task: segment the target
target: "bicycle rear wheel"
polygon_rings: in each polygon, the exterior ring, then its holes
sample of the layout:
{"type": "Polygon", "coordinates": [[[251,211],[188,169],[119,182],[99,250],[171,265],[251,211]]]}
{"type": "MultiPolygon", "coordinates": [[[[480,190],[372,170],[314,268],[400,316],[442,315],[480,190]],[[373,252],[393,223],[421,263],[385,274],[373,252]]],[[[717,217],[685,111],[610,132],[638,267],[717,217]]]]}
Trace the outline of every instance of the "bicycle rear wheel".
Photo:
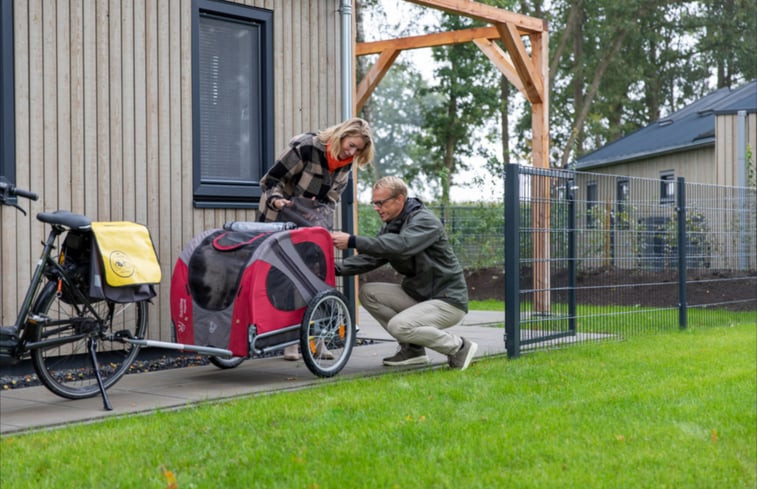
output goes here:
{"type": "Polygon", "coordinates": [[[94,316],[89,310],[78,313],[75,307],[61,299],[57,293],[56,282],[52,281],[45,285],[32,309],[33,314],[65,322],[55,325],[35,325],[31,341],[38,341],[69,337],[92,330],[82,338],[44,349],[36,349],[31,352],[34,368],[41,382],[54,393],[67,399],[80,399],[94,396],[100,393],[94,369],[89,355],[88,342],[90,336],[95,340],[100,372],[105,388],[109,388],[125,374],[138,354],[139,346],[111,339],[116,332],[127,330],[133,337],[143,338],[147,327],[147,301],[121,304],[103,300],[93,303],[93,307],[105,322],[105,330],[98,334],[94,316]],[[108,314],[112,305],[113,313],[108,314]]]}

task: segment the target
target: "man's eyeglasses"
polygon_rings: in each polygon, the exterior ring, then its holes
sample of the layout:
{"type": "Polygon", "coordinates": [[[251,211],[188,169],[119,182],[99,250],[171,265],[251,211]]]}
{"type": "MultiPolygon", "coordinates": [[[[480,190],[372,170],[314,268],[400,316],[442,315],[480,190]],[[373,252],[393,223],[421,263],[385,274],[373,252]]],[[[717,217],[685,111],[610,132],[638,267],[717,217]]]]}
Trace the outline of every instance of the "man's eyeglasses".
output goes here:
{"type": "Polygon", "coordinates": [[[382,208],[386,202],[396,198],[397,196],[395,195],[382,200],[371,201],[370,203],[373,207],[382,208]]]}

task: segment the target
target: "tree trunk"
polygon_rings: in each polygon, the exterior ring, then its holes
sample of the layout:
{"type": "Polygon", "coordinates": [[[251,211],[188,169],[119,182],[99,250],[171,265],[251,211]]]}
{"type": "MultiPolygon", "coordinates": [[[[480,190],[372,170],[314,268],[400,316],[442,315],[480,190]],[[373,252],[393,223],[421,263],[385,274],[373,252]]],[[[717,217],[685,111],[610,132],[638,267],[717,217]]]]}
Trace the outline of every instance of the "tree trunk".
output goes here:
{"type": "Polygon", "coordinates": [[[582,101],[582,105],[575,121],[561,158],[561,167],[566,167],[569,158],[572,153],[572,149],[581,132],[592,103],[598,91],[599,85],[606,70],[617,54],[623,41],[629,32],[626,28],[622,28],[617,34],[610,48],[602,58],[594,73],[593,79],[585,96],[582,101]]]}

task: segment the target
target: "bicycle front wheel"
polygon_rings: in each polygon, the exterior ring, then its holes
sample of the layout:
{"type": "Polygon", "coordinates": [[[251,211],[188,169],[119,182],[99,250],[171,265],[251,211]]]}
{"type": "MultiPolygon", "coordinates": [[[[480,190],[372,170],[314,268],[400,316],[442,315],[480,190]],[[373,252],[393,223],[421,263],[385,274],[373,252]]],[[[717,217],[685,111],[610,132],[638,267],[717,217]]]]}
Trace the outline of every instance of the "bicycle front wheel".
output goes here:
{"type": "Polygon", "coordinates": [[[90,358],[88,346],[89,338],[94,338],[100,373],[106,389],[113,385],[126,373],[138,354],[139,346],[112,339],[115,332],[124,331],[137,338],[144,338],[147,325],[147,301],[121,304],[104,300],[92,304],[99,317],[104,321],[104,328],[98,328],[95,315],[91,311],[83,310],[77,313],[77,308],[61,299],[57,293],[56,282],[52,281],[45,285],[32,310],[33,314],[59,322],[54,324],[43,323],[34,326],[32,341],[60,339],[71,337],[71,341],[52,347],[32,350],[31,354],[34,368],[41,382],[53,393],[68,399],[80,399],[94,396],[100,393],[95,371],[90,358]],[[72,338],[85,332],[84,338],[72,338]]]}

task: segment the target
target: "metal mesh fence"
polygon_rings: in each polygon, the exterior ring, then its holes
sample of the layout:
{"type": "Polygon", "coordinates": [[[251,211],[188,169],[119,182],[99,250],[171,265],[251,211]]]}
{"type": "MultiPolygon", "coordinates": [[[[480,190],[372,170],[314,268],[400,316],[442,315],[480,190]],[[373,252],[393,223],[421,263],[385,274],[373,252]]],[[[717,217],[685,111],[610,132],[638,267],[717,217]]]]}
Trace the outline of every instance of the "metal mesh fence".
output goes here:
{"type": "Polygon", "coordinates": [[[727,311],[757,311],[756,189],[685,183],[682,179],[674,181],[578,172],[522,168],[508,172],[509,184],[506,206],[512,202],[518,207],[517,233],[511,229],[506,245],[518,241],[518,263],[507,265],[507,288],[518,288],[518,296],[507,294],[507,309],[518,308],[518,315],[509,314],[508,335],[517,334],[518,338],[509,338],[508,352],[519,352],[521,345],[544,345],[621,337],[635,333],[727,321],[727,311]]]}

